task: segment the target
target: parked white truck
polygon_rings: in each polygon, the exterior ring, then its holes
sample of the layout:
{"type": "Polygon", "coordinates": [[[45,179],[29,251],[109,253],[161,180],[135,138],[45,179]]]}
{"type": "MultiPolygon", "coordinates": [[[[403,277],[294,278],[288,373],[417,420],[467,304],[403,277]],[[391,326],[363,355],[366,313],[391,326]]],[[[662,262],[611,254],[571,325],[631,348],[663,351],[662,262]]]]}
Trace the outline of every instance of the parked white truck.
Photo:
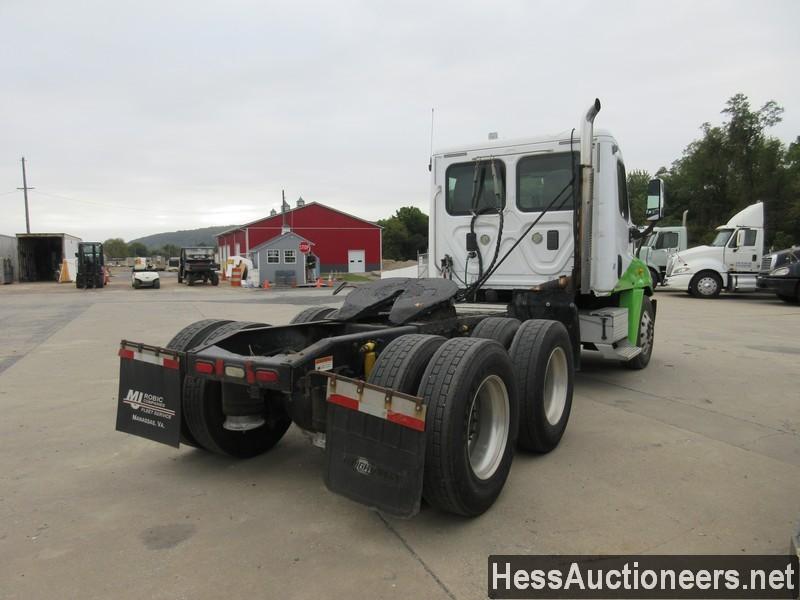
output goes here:
{"type": "Polygon", "coordinates": [[[701,298],[716,298],[722,291],[733,292],[751,292],[757,289],[756,279],[761,267],[764,243],[764,211],[762,201],[747,207],[735,215],[724,225],[717,228],[717,234],[711,244],[692,248],[672,255],[668,261],[665,285],[679,289],[684,289],[692,295],[701,298]]]}
{"type": "Polygon", "coordinates": [[[675,226],[655,227],[651,234],[647,236],[637,251],[637,257],[649,267],[654,287],[663,283],[666,273],[666,269],[669,258],[673,253],[684,251],[688,248],[688,236],[686,224],[686,218],[688,211],[684,211],[682,226],[675,226]]]}

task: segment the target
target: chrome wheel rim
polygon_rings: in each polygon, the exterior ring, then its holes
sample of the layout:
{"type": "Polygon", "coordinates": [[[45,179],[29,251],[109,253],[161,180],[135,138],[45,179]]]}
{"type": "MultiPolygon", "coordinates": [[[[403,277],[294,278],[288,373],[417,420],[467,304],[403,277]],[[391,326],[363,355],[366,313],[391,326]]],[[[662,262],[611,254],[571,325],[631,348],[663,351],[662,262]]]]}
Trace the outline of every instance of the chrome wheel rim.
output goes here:
{"type": "Polygon", "coordinates": [[[642,351],[646,356],[651,352],[653,339],[653,321],[650,315],[647,311],[643,311],[640,324],[639,341],[639,345],[642,349],[642,351]]]}
{"type": "Polygon", "coordinates": [[[697,288],[701,295],[708,296],[715,294],[718,288],[717,281],[713,277],[708,276],[701,278],[698,282],[697,288]]]}
{"type": "Polygon", "coordinates": [[[552,351],[549,357],[545,373],[544,388],[544,410],[546,418],[549,424],[555,426],[560,422],[566,406],[568,387],[568,365],[565,352],[562,347],[557,346],[552,351]]]}
{"type": "Polygon", "coordinates": [[[496,472],[502,461],[508,440],[510,425],[510,403],[507,389],[501,378],[496,375],[490,375],[483,380],[473,398],[468,415],[467,424],[467,449],[470,466],[475,476],[482,480],[488,479],[496,472]]]}

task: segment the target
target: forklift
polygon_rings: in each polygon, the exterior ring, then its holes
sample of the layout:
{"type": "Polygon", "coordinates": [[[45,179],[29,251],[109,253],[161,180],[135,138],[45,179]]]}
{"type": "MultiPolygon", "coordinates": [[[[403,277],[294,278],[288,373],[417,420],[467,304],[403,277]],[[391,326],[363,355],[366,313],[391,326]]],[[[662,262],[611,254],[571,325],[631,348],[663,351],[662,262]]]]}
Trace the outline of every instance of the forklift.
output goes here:
{"type": "Polygon", "coordinates": [[[102,243],[96,242],[80,242],[78,245],[78,251],[75,255],[77,259],[77,271],[75,279],[77,289],[96,288],[101,288],[105,286],[104,258],[102,243]]]}

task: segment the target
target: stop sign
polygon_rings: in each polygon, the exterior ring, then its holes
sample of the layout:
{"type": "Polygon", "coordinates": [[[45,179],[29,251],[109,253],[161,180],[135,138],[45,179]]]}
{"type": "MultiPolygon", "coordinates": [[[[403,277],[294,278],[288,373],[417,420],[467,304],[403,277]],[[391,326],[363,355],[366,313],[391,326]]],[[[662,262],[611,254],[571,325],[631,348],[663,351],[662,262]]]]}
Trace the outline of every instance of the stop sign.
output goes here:
{"type": "Polygon", "coordinates": [[[305,241],[301,241],[299,245],[299,251],[304,254],[306,254],[310,252],[311,246],[309,242],[305,241]]]}

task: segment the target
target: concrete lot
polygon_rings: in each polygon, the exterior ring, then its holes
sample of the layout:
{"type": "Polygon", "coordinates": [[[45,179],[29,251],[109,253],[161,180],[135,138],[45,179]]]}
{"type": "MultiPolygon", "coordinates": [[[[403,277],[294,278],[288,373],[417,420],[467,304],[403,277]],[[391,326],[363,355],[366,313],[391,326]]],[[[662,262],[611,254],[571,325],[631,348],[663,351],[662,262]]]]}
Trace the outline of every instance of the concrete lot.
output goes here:
{"type": "Polygon", "coordinates": [[[800,354],[800,309],[767,296],[725,297],[715,301],[696,300],[677,292],[659,291],[655,353],[649,368],[638,373],[587,358],[578,377],[571,422],[560,447],[548,456],[517,455],[505,490],[494,507],[480,519],[464,520],[427,509],[411,521],[386,519],[327,491],[322,481],[323,457],[294,427],[272,452],[241,463],[187,448],[176,450],[114,431],[119,339],[126,338],[163,344],[181,327],[200,318],[221,317],[284,323],[307,304],[336,304],[329,290],[269,291],[177,286],[167,274],[161,290],[130,290],[121,276],[106,290],[77,291],[72,285],[37,284],[0,286],[0,598],[209,598],[254,596],[260,598],[485,598],[487,554],[498,553],[785,553],[800,507],[800,397],[797,377],[800,354]]]}

